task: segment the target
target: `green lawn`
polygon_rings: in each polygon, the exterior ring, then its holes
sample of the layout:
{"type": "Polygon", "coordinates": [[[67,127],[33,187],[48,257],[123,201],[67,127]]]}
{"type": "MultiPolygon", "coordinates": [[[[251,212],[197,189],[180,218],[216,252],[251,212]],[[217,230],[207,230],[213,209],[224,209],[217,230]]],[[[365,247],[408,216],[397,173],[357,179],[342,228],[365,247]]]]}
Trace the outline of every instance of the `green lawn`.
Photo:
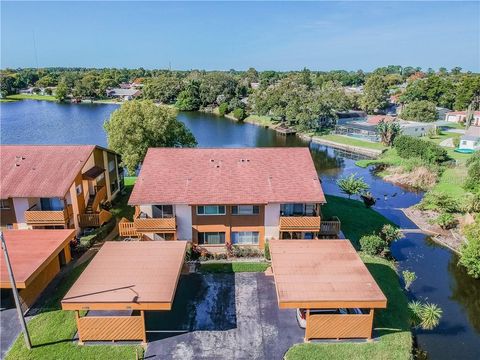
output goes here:
{"type": "Polygon", "coordinates": [[[253,114],[242,120],[245,122],[250,123],[261,126],[269,127],[275,125],[270,116],[253,115],[253,114]]]}
{"type": "Polygon", "coordinates": [[[349,343],[323,344],[316,343],[298,344],[289,349],[285,356],[285,360],[319,360],[327,359],[384,360],[391,359],[406,360],[411,358],[412,344],[412,338],[409,325],[409,316],[407,299],[400,286],[393,263],[381,258],[368,256],[361,256],[370,272],[388,299],[387,310],[375,310],[374,327],[374,336],[378,337],[378,341],[367,343],[349,343]]]}
{"type": "Polygon", "coordinates": [[[41,304],[41,313],[35,316],[27,325],[30,333],[33,349],[29,351],[25,346],[22,333],[17,339],[11,349],[6,356],[6,360],[29,359],[67,359],[72,360],[77,359],[81,360],[88,359],[135,359],[137,350],[140,356],[144,353],[141,346],[128,345],[116,346],[105,345],[91,346],[79,346],[72,342],[72,338],[76,332],[76,326],[74,312],[61,310],[60,301],[88,264],[86,263],[70,271],[60,283],[52,295],[45,303],[41,304]]]}
{"type": "Polygon", "coordinates": [[[124,177],[125,190],[125,194],[122,194],[116,198],[112,204],[112,209],[109,211],[119,220],[123,218],[126,218],[133,221],[133,217],[135,209],[133,206],[128,205],[128,201],[132,191],[137,178],[135,177],[124,177]]]}
{"type": "Polygon", "coordinates": [[[10,95],[6,97],[9,100],[23,100],[27,99],[34,100],[56,101],[56,97],[49,95],[38,95],[34,94],[30,95],[31,94],[17,94],[13,95],[10,95]]]}
{"type": "Polygon", "coordinates": [[[318,137],[318,138],[342,144],[370,149],[379,150],[383,150],[387,148],[383,144],[374,142],[365,141],[341,135],[330,134],[328,135],[323,135],[318,137]]]}
{"type": "Polygon", "coordinates": [[[327,204],[322,207],[323,218],[327,219],[333,216],[337,216],[341,222],[341,228],[346,238],[350,239],[353,245],[358,249],[360,237],[366,234],[377,232],[382,228],[384,224],[392,224],[389,220],[374,210],[366,208],[362,201],[353,200],[335,196],[326,195],[327,204]]]}
{"type": "Polygon", "coordinates": [[[224,262],[222,263],[202,263],[200,267],[200,271],[204,273],[224,273],[247,272],[263,272],[271,265],[266,262],[232,262],[230,263],[224,262]]]}

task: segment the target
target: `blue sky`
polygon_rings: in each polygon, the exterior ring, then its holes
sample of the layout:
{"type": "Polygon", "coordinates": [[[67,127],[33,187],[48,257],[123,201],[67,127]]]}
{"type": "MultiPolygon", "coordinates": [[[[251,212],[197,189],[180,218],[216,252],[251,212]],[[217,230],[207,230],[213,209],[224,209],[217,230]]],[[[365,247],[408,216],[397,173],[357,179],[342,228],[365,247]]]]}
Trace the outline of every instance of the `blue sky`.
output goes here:
{"type": "Polygon", "coordinates": [[[313,70],[356,69],[372,70],[377,67],[392,64],[438,68],[459,66],[467,70],[480,71],[480,2],[281,2],[176,2],[7,2],[1,1],[1,67],[40,67],[57,66],[169,68],[169,63],[173,69],[245,69],[252,66],[260,70],[293,70],[307,67],[313,70]]]}

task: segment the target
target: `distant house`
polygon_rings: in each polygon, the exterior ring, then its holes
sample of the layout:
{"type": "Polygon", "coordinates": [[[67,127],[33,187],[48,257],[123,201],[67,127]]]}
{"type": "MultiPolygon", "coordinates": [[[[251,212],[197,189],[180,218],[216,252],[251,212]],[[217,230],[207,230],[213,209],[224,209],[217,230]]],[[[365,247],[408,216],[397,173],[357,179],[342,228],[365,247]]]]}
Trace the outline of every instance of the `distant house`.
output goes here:
{"type": "MultiPolygon", "coordinates": [[[[450,111],[452,112],[447,112],[445,116],[445,121],[452,122],[461,123],[465,123],[467,119],[467,111],[450,111]]],[[[476,126],[480,126],[480,111],[475,111],[474,114],[474,120],[472,125],[476,126]]]]}
{"type": "Polygon", "coordinates": [[[351,137],[364,139],[369,141],[378,142],[380,141],[380,137],[377,131],[377,125],[381,122],[397,122],[401,128],[402,134],[417,137],[425,136],[432,129],[436,127],[436,123],[431,123],[408,121],[400,119],[399,118],[387,115],[374,115],[367,117],[367,120],[350,121],[343,123],[339,123],[335,128],[335,133],[351,137]]]}
{"type": "Polygon", "coordinates": [[[260,85],[260,83],[258,82],[251,82],[250,85],[251,88],[254,89],[258,89],[260,85]]]}
{"type": "Polygon", "coordinates": [[[464,135],[461,138],[459,146],[459,149],[468,150],[480,150],[480,126],[470,126],[466,131],[464,135]]]}
{"type": "Polygon", "coordinates": [[[108,89],[105,94],[109,97],[115,98],[119,98],[123,100],[131,100],[137,97],[141,94],[141,91],[136,89],[129,89],[116,88],[112,89],[108,89]]]}

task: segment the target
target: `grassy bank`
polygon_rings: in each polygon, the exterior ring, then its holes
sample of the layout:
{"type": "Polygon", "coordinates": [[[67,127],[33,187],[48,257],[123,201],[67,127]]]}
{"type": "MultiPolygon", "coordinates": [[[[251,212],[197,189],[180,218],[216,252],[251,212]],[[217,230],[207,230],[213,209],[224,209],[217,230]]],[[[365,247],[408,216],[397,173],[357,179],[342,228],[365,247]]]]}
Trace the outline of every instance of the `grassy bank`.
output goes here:
{"type": "Polygon", "coordinates": [[[33,95],[27,94],[17,94],[13,95],[10,95],[5,98],[8,100],[14,100],[12,101],[21,100],[37,100],[52,101],[56,101],[56,97],[49,95],[43,95],[31,94],[33,95]]]}
{"type": "Polygon", "coordinates": [[[125,177],[124,180],[125,188],[125,192],[117,197],[112,204],[112,208],[110,211],[113,215],[115,217],[119,220],[123,218],[126,218],[133,221],[133,217],[135,209],[133,206],[128,205],[128,200],[133,189],[133,187],[137,178],[135,177],[125,177]]]}
{"type": "Polygon", "coordinates": [[[273,127],[277,124],[272,121],[272,120],[270,116],[252,115],[250,115],[242,121],[264,127],[273,127]]]}
{"type": "Polygon", "coordinates": [[[41,305],[41,313],[33,318],[27,325],[30,333],[33,347],[30,351],[25,347],[23,336],[19,336],[6,356],[6,360],[27,359],[93,359],[135,359],[137,350],[140,355],[144,352],[141,346],[126,345],[118,346],[103,345],[89,346],[79,346],[72,342],[72,338],[77,331],[74,312],[61,310],[60,301],[86,267],[87,263],[73,269],[60,281],[58,286],[49,297],[47,301],[41,305]]]}
{"type": "Polygon", "coordinates": [[[350,239],[355,247],[359,250],[359,241],[362,235],[378,232],[382,228],[384,224],[392,224],[389,220],[374,210],[366,208],[363,202],[335,196],[328,195],[326,196],[327,204],[322,207],[323,218],[327,219],[333,216],[339,217],[341,224],[341,228],[346,238],[350,239]]]}
{"type": "MultiPolygon", "coordinates": [[[[405,360],[411,358],[412,346],[412,338],[410,330],[408,304],[407,299],[400,285],[398,277],[394,263],[385,259],[361,254],[362,259],[389,301],[387,309],[376,310],[374,324],[374,335],[377,341],[364,343],[336,343],[326,344],[316,343],[298,344],[289,349],[285,356],[286,360],[355,359],[378,360],[391,359],[405,360]]],[[[347,238],[351,239],[355,246],[358,246],[358,240],[362,236],[378,230],[384,225],[391,222],[383,216],[373,210],[367,208],[359,201],[346,199],[334,196],[327,196],[327,205],[324,206],[323,211],[325,217],[335,215],[339,217],[342,222],[342,229],[347,238]]]]}
{"type": "Polygon", "coordinates": [[[271,264],[264,262],[234,262],[228,263],[224,263],[202,263],[200,266],[200,271],[204,273],[224,273],[247,272],[264,272],[271,264]]]}
{"type": "Polygon", "coordinates": [[[314,139],[318,138],[319,139],[327,140],[333,142],[345,145],[375,150],[383,150],[387,148],[384,145],[380,143],[371,142],[340,135],[331,134],[325,135],[314,137],[314,139]]]}

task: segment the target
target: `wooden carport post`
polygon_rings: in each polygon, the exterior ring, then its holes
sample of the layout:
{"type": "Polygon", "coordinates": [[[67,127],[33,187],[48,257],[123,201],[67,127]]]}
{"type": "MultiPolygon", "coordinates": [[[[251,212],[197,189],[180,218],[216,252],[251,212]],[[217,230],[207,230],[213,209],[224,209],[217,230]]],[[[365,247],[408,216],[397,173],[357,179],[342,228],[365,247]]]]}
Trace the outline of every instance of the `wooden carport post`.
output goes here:
{"type": "Polygon", "coordinates": [[[79,311],[77,310],[75,310],[75,316],[77,328],[78,340],[78,345],[84,345],[84,341],[83,343],[81,335],[80,323],[79,319],[80,319],[79,311]]]}
{"type": "Polygon", "coordinates": [[[147,344],[146,329],[144,310],[141,310],[140,313],[142,321],[143,331],[143,337],[142,346],[144,346],[144,348],[147,344]]]}
{"type": "Polygon", "coordinates": [[[369,313],[370,317],[370,320],[369,318],[370,324],[370,334],[368,338],[367,339],[368,341],[372,341],[373,325],[374,313],[374,309],[372,308],[371,307],[369,313]]]}

